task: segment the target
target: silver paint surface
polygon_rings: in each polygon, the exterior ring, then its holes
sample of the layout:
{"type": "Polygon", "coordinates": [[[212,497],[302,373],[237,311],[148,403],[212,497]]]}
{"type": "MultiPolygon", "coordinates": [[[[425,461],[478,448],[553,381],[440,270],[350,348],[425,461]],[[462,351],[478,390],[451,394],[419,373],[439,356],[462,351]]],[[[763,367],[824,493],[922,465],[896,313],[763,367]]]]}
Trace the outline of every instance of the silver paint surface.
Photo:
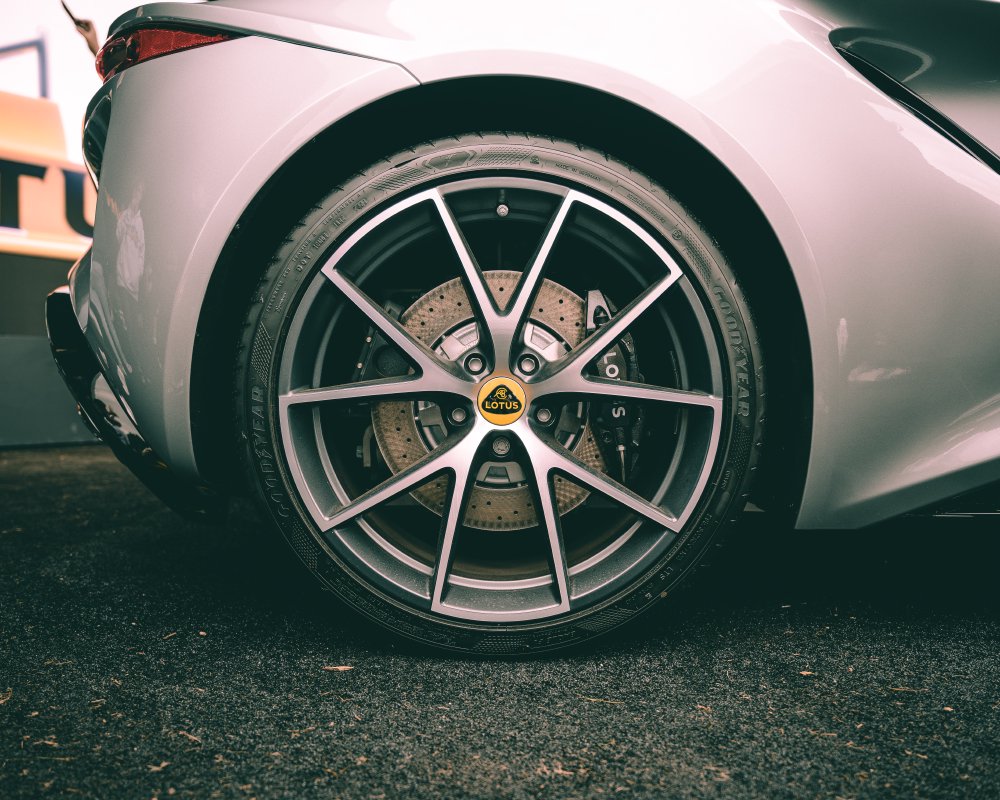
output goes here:
{"type": "Polygon", "coordinates": [[[150,61],[120,74],[104,87],[114,93],[114,104],[99,192],[89,275],[87,336],[113,386],[153,447],[178,471],[197,476],[190,430],[190,366],[201,305],[217,258],[245,207],[278,167],[318,131],[377,96],[414,84],[403,70],[387,64],[262,38],[249,37],[150,61]],[[300,80],[303,69],[310,73],[310,81],[300,80]]]}
{"type": "MultiPolygon", "coordinates": [[[[694,4],[619,0],[613,10],[598,2],[508,2],[501,8],[449,0],[428,3],[403,0],[223,0],[203,5],[153,4],[120,19],[118,25],[143,17],[195,21],[261,35],[140,64],[113,80],[114,108],[99,201],[90,284],[88,337],[103,356],[140,427],[175,468],[196,473],[190,432],[189,371],[196,321],[215,261],[239,214],[264,182],[301,144],[365,102],[422,82],[481,75],[532,75],[592,86],[648,109],[695,138],[735,175],[763,210],[791,265],[806,314],[814,374],[814,418],[807,478],[798,526],[855,528],[1000,479],[1000,316],[996,312],[1000,242],[1000,177],[865,82],[832,48],[830,31],[851,21],[829,4],[747,0],[703,0],[694,4]]],[[[1000,141],[996,113],[966,113],[982,142],[1000,141]]]]}

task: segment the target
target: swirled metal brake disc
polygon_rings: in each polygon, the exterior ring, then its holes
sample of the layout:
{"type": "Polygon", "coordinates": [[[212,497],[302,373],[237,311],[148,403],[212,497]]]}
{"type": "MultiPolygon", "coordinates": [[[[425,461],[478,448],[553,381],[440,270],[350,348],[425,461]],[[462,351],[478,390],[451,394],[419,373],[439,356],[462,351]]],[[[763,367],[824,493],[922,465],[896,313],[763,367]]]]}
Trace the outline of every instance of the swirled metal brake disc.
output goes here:
{"type": "MultiPolygon", "coordinates": [[[[460,279],[456,278],[433,289],[414,302],[400,317],[401,323],[414,337],[446,358],[458,359],[478,342],[468,296],[460,279]]],[[[480,471],[467,503],[464,524],[475,528],[498,531],[523,529],[538,524],[532,491],[516,462],[486,464],[480,471]]],[[[372,407],[373,430],[383,457],[394,475],[430,453],[426,432],[422,430],[422,415],[417,403],[409,401],[386,401],[372,407]]],[[[538,291],[530,318],[537,326],[536,337],[549,346],[540,355],[555,349],[564,352],[583,341],[585,330],[585,304],[582,298],[553,281],[544,280],[538,291]]],[[[605,462],[584,417],[578,433],[567,442],[568,449],[591,469],[605,471],[605,462]]],[[[504,310],[521,277],[518,271],[486,271],[484,277],[498,307],[504,310]]],[[[446,499],[447,480],[442,476],[410,493],[416,500],[430,510],[441,514],[446,499]]],[[[555,477],[555,494],[559,513],[565,514],[583,502],[589,494],[586,490],[560,477],[555,477]]]]}

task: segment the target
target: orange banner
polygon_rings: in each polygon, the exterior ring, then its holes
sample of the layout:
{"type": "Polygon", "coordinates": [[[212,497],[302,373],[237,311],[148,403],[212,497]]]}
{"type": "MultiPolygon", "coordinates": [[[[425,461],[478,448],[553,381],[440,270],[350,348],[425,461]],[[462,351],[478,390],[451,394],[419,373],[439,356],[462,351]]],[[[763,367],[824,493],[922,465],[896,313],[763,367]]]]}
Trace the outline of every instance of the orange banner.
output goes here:
{"type": "Polygon", "coordinates": [[[75,261],[90,244],[97,191],[82,167],[66,160],[61,119],[56,106],[49,101],[0,92],[0,254],[5,253],[75,261]]]}

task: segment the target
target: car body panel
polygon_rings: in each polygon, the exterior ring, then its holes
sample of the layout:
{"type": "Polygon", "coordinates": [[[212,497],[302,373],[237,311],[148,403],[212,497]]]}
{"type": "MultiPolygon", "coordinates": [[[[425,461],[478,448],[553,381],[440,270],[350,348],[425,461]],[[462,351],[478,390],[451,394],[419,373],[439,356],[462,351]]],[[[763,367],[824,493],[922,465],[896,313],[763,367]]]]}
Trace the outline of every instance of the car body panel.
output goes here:
{"type": "MultiPolygon", "coordinates": [[[[102,193],[126,206],[139,185],[144,219],[183,217],[144,259],[171,277],[156,277],[150,305],[111,302],[119,317],[113,338],[133,355],[115,358],[152,385],[139,412],[156,428],[146,433],[177,465],[194,471],[185,365],[190,363],[195,321],[212,266],[238,214],[254,191],[294,148],[356,106],[409,86],[471,76],[524,75],[589,85],[647,109],[700,142],[740,181],[761,208],[786,253],[805,309],[814,374],[813,425],[807,478],[798,518],[799,527],[857,527],[912,510],[1000,478],[1000,430],[997,426],[1000,318],[994,311],[1000,238],[1000,176],[889,99],[852,69],[829,42],[839,22],[828,4],[743,0],[672,4],[621,0],[610,15],[605,4],[508,2],[501,10],[442,0],[432,6],[403,0],[301,0],[224,0],[200,5],[167,3],[145,6],[117,21],[119,27],[145,20],[187,21],[262,35],[135,66],[122,75],[131,116],[149,115],[167,125],[171,102],[140,102],[143,97],[181,91],[213,124],[199,124],[199,147],[159,154],[164,180],[182,164],[184,176],[198,176],[191,209],[177,209],[178,188],[153,190],[154,181],[130,170],[158,148],[136,144],[135,129],[108,144],[120,173],[102,179],[102,193]],[[228,60],[259,42],[285,48],[284,77],[314,110],[290,129],[277,123],[289,98],[269,95],[282,79],[259,71],[254,80],[202,82],[213,65],[254,72],[249,60],[228,60]],[[338,59],[365,73],[351,102],[301,79],[320,58],[338,59]],[[266,113],[251,171],[238,167],[250,154],[232,155],[233,134],[252,120],[246,104],[266,113]],[[151,315],[154,333],[135,334],[140,314],[151,315]],[[212,107],[220,91],[238,122],[212,107]]],[[[112,206],[101,202],[94,262],[111,267],[128,242],[101,222],[112,206]]]]}
{"type": "Polygon", "coordinates": [[[1000,49],[996,44],[1000,25],[1000,4],[994,0],[894,0],[808,0],[819,14],[835,23],[837,28],[833,37],[836,43],[872,63],[917,94],[995,152],[1000,152],[1000,49]]]}
{"type": "Polygon", "coordinates": [[[407,72],[388,64],[262,38],[248,37],[143,63],[110,80],[102,91],[115,94],[105,160],[101,173],[93,246],[87,275],[75,274],[74,287],[87,285],[86,313],[80,310],[81,292],[75,292],[77,316],[88,321],[85,332],[112,387],[148,441],[179,474],[198,475],[190,427],[190,371],[196,331],[203,299],[220,253],[245,208],[278,167],[318,131],[372,99],[414,84],[407,72]],[[299,80],[304,69],[310,74],[310,81],[299,80]],[[226,69],[218,70],[218,59],[223,57],[226,69]]]}

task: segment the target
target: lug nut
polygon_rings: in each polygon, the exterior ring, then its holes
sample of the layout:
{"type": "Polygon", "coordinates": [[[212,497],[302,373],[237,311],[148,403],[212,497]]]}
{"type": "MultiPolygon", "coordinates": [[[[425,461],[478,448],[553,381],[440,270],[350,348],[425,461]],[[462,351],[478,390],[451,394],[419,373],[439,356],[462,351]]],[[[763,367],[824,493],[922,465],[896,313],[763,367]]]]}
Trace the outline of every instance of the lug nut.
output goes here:
{"type": "Polygon", "coordinates": [[[532,355],[528,354],[521,357],[519,361],[518,366],[521,372],[526,375],[534,374],[539,369],[539,361],[532,355]]]}
{"type": "Polygon", "coordinates": [[[485,361],[480,355],[471,355],[466,359],[465,366],[468,372],[475,375],[480,374],[485,368],[485,361]]]}
{"type": "Polygon", "coordinates": [[[507,217],[510,211],[509,207],[505,204],[502,203],[497,206],[496,211],[497,216],[502,218],[507,217]]]}
{"type": "Polygon", "coordinates": [[[461,407],[456,407],[451,411],[450,418],[453,423],[459,425],[465,422],[468,416],[466,410],[461,407]]]}
{"type": "Polygon", "coordinates": [[[502,457],[507,455],[511,449],[511,445],[509,440],[503,437],[497,437],[492,444],[492,448],[495,454],[502,457]]]}
{"type": "Polygon", "coordinates": [[[536,420],[543,425],[547,425],[553,420],[553,414],[550,409],[542,407],[537,410],[536,415],[536,420]]]}

